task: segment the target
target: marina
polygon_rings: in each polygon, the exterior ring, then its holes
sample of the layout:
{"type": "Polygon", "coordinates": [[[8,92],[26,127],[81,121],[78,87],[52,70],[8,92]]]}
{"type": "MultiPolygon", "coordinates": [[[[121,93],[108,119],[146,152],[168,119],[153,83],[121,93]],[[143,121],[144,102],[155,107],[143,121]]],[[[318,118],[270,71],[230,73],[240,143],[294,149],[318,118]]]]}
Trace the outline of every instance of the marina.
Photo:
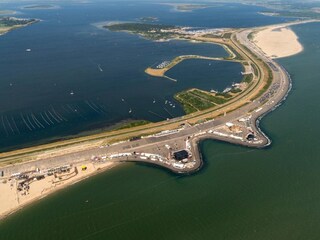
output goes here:
{"type": "Polygon", "coordinates": [[[168,66],[171,62],[172,61],[164,61],[155,67],[158,69],[162,69],[168,66]]]}

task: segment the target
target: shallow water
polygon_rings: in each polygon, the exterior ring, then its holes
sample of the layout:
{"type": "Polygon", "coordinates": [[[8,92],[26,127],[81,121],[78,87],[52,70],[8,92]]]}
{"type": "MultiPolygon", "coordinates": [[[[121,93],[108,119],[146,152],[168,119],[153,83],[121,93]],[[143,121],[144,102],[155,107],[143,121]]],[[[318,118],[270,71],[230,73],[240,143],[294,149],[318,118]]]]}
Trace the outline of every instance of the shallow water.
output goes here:
{"type": "Polygon", "coordinates": [[[168,76],[179,81],[189,82],[190,86],[204,90],[209,91],[213,89],[222,92],[226,87],[231,87],[233,83],[239,83],[242,79],[241,71],[243,71],[243,68],[241,64],[233,62],[229,62],[217,61],[198,59],[189,59],[185,60],[173,68],[169,70],[166,74],[168,76]]]}

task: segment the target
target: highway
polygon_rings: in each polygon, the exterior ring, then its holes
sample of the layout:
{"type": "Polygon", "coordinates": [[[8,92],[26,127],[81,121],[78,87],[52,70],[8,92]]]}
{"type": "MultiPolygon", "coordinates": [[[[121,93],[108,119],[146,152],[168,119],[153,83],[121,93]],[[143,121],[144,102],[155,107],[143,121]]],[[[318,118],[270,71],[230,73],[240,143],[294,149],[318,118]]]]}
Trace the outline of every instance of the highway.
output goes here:
{"type": "MultiPolygon", "coordinates": [[[[29,162],[5,166],[0,169],[4,173],[4,177],[7,177],[14,173],[28,171],[37,168],[41,169],[68,164],[77,164],[91,162],[98,158],[102,161],[123,162],[142,162],[157,165],[179,174],[191,174],[199,170],[203,163],[198,147],[200,141],[207,139],[211,139],[228,142],[241,145],[248,147],[261,148],[270,145],[271,141],[259,128],[259,121],[263,116],[277,107],[286,97],[291,87],[290,77],[283,67],[273,60],[269,58],[253,43],[248,39],[248,35],[256,29],[239,29],[233,35],[234,42],[241,50],[241,45],[245,46],[258,58],[267,64],[273,76],[272,84],[263,95],[247,103],[241,107],[225,114],[214,119],[200,124],[190,125],[187,118],[179,118],[180,127],[175,130],[165,131],[160,134],[155,134],[131,141],[125,141],[110,145],[103,145],[66,154],[59,156],[50,157],[29,162]],[[190,156],[182,161],[174,159],[173,153],[182,150],[186,150],[190,156]]],[[[168,122],[174,122],[178,119],[172,119],[168,122]]],[[[263,78],[263,70],[262,72],[260,78],[263,78]]]]}

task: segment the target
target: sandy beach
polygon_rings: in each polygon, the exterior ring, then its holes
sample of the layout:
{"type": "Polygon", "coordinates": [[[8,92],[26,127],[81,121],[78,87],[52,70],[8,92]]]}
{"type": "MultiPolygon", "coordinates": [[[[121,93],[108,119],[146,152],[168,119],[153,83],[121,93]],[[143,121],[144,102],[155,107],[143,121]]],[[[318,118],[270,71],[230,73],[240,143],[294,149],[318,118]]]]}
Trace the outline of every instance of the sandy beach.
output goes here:
{"type": "Polygon", "coordinates": [[[281,58],[291,56],[299,53],[303,51],[303,47],[299,41],[298,37],[289,27],[283,26],[285,27],[279,26],[272,26],[257,32],[254,36],[253,40],[258,47],[269,57],[274,58],[281,58]]]}
{"type": "Polygon", "coordinates": [[[71,166],[70,171],[63,173],[51,175],[39,180],[35,179],[29,182],[29,189],[17,190],[20,181],[14,178],[8,179],[2,179],[0,183],[0,203],[0,220],[22,208],[27,205],[45,197],[50,194],[75,183],[87,178],[88,177],[112,168],[118,165],[118,163],[110,162],[102,162],[100,163],[84,163],[71,166]],[[85,166],[86,168],[85,170],[81,169],[85,166]]]}
{"type": "MultiPolygon", "coordinates": [[[[27,161],[19,166],[19,172],[27,173],[33,177],[29,178],[24,176],[0,177],[0,220],[25,206],[46,196],[62,188],[66,187],[90,176],[118,165],[118,163],[106,161],[102,159],[94,160],[96,159],[85,160],[80,158],[86,158],[82,156],[77,159],[73,159],[73,164],[69,166],[67,171],[57,171],[57,167],[62,167],[68,162],[59,160],[59,165],[54,161],[51,162],[43,160],[42,164],[38,164],[34,165],[34,162],[29,162],[31,168],[25,167],[26,171],[20,170],[25,168],[21,165],[28,165],[27,161]],[[47,174],[53,169],[55,170],[53,174],[47,174]],[[37,167],[43,166],[43,169],[36,169],[37,167]]],[[[297,35],[288,26],[295,24],[302,24],[300,23],[294,23],[270,26],[254,29],[255,35],[253,41],[269,56],[276,58],[290,56],[300,52],[304,49],[299,42],[297,35]]],[[[206,57],[195,55],[186,55],[175,58],[170,65],[162,69],[155,69],[149,68],[145,71],[151,75],[156,76],[162,74],[164,75],[165,71],[185,59],[193,58],[200,59],[223,60],[210,57],[206,57]]],[[[33,160],[46,159],[49,157],[58,157],[51,152],[44,151],[33,160]]],[[[78,145],[75,145],[59,151],[60,154],[72,153],[72,148],[78,148],[77,151],[81,150],[78,145]]],[[[92,141],[87,145],[82,145],[82,150],[86,150],[88,146],[93,148],[92,141]]],[[[102,144],[100,141],[94,142],[97,146],[102,144]]],[[[169,130],[167,124],[163,130],[169,130]]],[[[127,131],[126,129],[121,131],[127,131]]]]}
{"type": "Polygon", "coordinates": [[[307,20],[305,21],[299,21],[281,24],[267,26],[265,27],[259,28],[253,33],[253,37],[252,41],[269,57],[274,58],[282,58],[292,56],[299,53],[303,51],[303,47],[299,40],[298,36],[295,33],[289,26],[314,22],[317,22],[317,20],[307,20]]]}

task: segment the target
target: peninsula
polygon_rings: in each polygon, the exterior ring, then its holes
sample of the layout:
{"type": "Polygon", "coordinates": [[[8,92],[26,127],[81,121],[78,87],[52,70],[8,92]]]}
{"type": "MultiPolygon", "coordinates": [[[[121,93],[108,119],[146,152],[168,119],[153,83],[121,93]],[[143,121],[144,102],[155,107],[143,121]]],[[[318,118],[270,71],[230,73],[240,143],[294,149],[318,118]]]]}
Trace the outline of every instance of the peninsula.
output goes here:
{"type": "Polygon", "coordinates": [[[2,17],[4,18],[0,18],[0,35],[3,34],[4,34],[14,29],[24,27],[28,25],[30,25],[39,21],[40,20],[34,19],[28,19],[12,17],[2,17]]]}
{"type": "Polygon", "coordinates": [[[0,15],[11,15],[16,14],[16,11],[10,10],[0,10],[0,15]]]}
{"type": "MultiPolygon", "coordinates": [[[[186,28],[170,26],[143,24],[120,24],[106,27],[112,31],[128,31],[134,34],[139,34],[152,40],[162,38],[170,39],[172,38],[223,45],[230,54],[229,58],[214,60],[239,61],[244,67],[244,78],[240,86],[236,86],[228,92],[223,93],[202,91],[194,88],[179,93],[175,96],[182,104],[188,114],[182,117],[175,118],[160,122],[134,126],[83,137],[8,152],[0,153],[0,186],[1,196],[0,216],[4,217],[27,204],[63,187],[106,169],[125,162],[141,162],[156,165],[178,174],[191,174],[196,172],[202,167],[203,163],[198,147],[198,142],[208,138],[249,147],[260,148],[270,145],[271,141],[259,128],[259,119],[278,106],[286,97],[291,87],[290,77],[284,68],[261,50],[262,46],[254,40],[253,34],[258,34],[263,28],[237,29],[215,29],[196,31],[186,28]]],[[[186,58],[202,58],[207,56],[178,56],[177,64],[186,58]]],[[[290,26],[292,23],[278,25],[282,28],[290,26]]],[[[299,25],[313,20],[294,22],[299,25]]]]}

